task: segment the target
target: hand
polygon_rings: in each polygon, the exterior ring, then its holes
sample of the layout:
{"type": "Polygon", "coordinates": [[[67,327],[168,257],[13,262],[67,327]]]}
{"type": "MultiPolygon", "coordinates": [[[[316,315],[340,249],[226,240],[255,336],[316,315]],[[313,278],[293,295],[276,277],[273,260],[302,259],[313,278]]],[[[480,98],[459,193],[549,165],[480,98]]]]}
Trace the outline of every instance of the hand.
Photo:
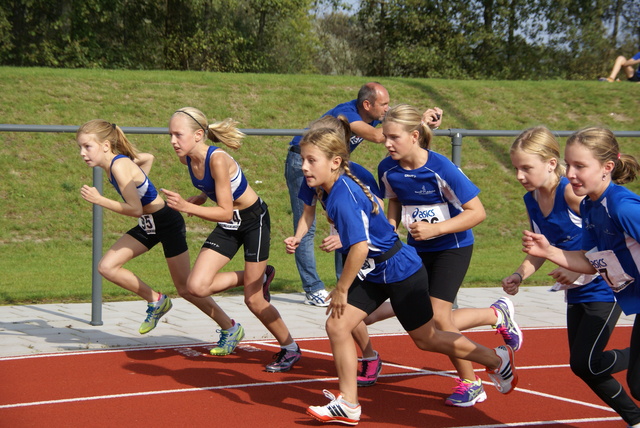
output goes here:
{"type": "Polygon", "coordinates": [[[437,223],[430,223],[426,221],[418,221],[409,225],[409,233],[416,241],[426,240],[440,235],[437,223]]]}
{"type": "Polygon", "coordinates": [[[336,318],[340,318],[344,313],[344,311],[347,305],[347,292],[342,292],[337,288],[333,289],[325,300],[325,301],[329,301],[329,305],[326,311],[326,314],[336,318]]]}
{"type": "Polygon", "coordinates": [[[331,252],[343,247],[340,240],[339,235],[329,235],[329,236],[323,239],[321,245],[320,244],[320,249],[326,252],[331,252]]]}
{"type": "Polygon", "coordinates": [[[502,285],[503,289],[507,294],[511,295],[515,295],[518,293],[521,282],[520,276],[516,275],[517,274],[512,274],[502,280],[502,285]]]}
{"type": "Polygon", "coordinates": [[[554,278],[556,282],[565,285],[570,285],[574,283],[581,275],[580,273],[574,272],[561,267],[558,267],[548,274],[550,276],[554,278]]]}
{"type": "Polygon", "coordinates": [[[288,254],[294,254],[299,245],[301,240],[293,236],[285,239],[284,241],[286,248],[287,255],[288,254]]]}
{"type": "Polygon", "coordinates": [[[170,191],[165,189],[160,189],[163,194],[165,195],[167,204],[169,207],[177,211],[184,212],[187,206],[188,202],[183,199],[179,193],[170,191]]]}
{"type": "Polygon", "coordinates": [[[438,128],[441,125],[443,113],[442,109],[436,107],[428,109],[423,113],[422,117],[422,121],[428,126],[432,129],[438,128]]]}
{"type": "Polygon", "coordinates": [[[530,231],[524,230],[522,239],[523,251],[533,256],[547,258],[547,253],[550,246],[549,242],[544,235],[540,234],[536,234],[530,231]]]}
{"type": "Polygon", "coordinates": [[[96,205],[102,196],[99,192],[95,187],[91,187],[87,185],[83,185],[80,191],[82,198],[89,202],[96,205]]]}

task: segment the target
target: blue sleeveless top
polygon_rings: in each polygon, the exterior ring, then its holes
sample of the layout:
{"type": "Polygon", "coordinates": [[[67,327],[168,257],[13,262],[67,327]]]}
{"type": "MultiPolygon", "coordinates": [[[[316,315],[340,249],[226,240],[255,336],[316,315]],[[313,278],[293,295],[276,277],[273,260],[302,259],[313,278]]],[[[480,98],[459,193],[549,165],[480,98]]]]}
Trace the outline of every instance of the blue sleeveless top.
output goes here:
{"type": "MultiPolygon", "coordinates": [[[[213,152],[219,148],[215,146],[210,146],[208,149],[204,164],[205,168],[203,179],[198,179],[193,173],[191,166],[191,158],[187,156],[187,163],[192,183],[196,188],[204,192],[209,198],[215,202],[217,202],[215,190],[215,182],[211,174],[210,167],[210,158],[213,152]]],[[[236,174],[231,179],[231,185],[232,197],[234,201],[240,197],[247,190],[248,182],[239,165],[232,157],[227,154],[236,164],[236,174]]]]}
{"type": "MultiPolygon", "coordinates": [[[[541,233],[547,238],[551,245],[564,250],[573,251],[581,249],[583,231],[582,226],[582,219],[569,207],[564,196],[564,191],[570,180],[562,176],[556,190],[556,194],[552,211],[548,216],[544,216],[531,191],[524,195],[524,200],[529,216],[532,229],[535,233],[541,233]]],[[[594,280],[587,284],[567,290],[567,303],[571,304],[591,302],[611,302],[615,300],[612,290],[601,277],[597,276],[594,280]]]]}
{"type": "MultiPolygon", "coordinates": [[[[144,172],[145,179],[141,185],[137,186],[137,192],[143,207],[154,201],[157,197],[158,193],[156,188],[144,172]]],[[[111,171],[110,174],[109,181],[118,193],[122,198],[122,194],[120,190],[116,180],[111,171]]],[[[110,171],[112,170],[113,164],[117,159],[124,158],[131,159],[126,156],[121,154],[117,154],[112,160],[111,164],[110,171]]]]}

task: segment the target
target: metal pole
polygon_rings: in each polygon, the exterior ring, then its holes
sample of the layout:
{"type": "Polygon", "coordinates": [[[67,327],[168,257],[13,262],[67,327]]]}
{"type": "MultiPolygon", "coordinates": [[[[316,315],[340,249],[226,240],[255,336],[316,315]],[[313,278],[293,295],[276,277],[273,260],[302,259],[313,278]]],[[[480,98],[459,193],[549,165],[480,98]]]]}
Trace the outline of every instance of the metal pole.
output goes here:
{"type": "Polygon", "coordinates": [[[458,168],[461,164],[462,140],[463,137],[462,134],[465,130],[452,130],[453,134],[451,138],[452,150],[452,161],[458,168]]]}
{"type": "MultiPolygon", "coordinates": [[[[103,208],[95,203],[93,206],[93,235],[92,258],[92,313],[90,325],[98,326],[103,325],[102,316],[102,278],[98,270],[98,265],[102,254],[103,232],[103,208]]],[[[99,167],[93,167],[93,185],[101,195],[103,192],[103,186],[102,169],[99,167]]]]}

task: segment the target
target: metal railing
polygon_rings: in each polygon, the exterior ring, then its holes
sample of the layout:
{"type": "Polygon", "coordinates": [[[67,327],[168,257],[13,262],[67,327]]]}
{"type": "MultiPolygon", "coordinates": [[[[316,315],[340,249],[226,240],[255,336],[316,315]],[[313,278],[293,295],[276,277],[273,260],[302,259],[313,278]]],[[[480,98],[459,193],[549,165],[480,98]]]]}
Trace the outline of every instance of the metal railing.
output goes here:
{"type": "MultiPolygon", "coordinates": [[[[93,213],[92,270],[92,314],[90,324],[96,326],[103,325],[102,316],[102,278],[97,268],[102,255],[103,237],[102,233],[103,219],[103,207],[93,204],[93,213]]],[[[515,137],[521,134],[522,130],[487,130],[445,129],[434,131],[435,136],[449,137],[451,141],[451,159],[454,164],[461,165],[463,137],[515,137]]],[[[0,132],[42,132],[65,133],[76,133],[78,126],[47,125],[24,125],[0,124],[0,132]]],[[[251,136],[291,136],[302,135],[305,129],[239,129],[245,134],[251,136]]],[[[168,128],[141,127],[120,127],[125,134],[135,134],[168,135],[168,128]]],[[[93,186],[102,194],[103,192],[103,177],[101,168],[95,167],[93,171],[93,186]]],[[[640,137],[640,131],[614,131],[616,137],[624,138],[629,137],[640,137]]],[[[551,131],[558,137],[568,137],[576,131],[551,131]]]]}

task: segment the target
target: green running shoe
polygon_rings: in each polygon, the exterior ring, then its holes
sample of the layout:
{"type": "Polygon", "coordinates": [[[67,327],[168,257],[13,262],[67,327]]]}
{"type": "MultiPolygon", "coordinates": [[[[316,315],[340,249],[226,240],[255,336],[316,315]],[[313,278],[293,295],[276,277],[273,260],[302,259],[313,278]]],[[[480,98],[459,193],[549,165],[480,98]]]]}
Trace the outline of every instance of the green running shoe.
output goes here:
{"type": "Polygon", "coordinates": [[[216,330],[220,333],[220,337],[218,341],[217,346],[211,349],[210,352],[211,355],[219,356],[223,356],[231,354],[235,349],[239,343],[244,337],[245,333],[243,327],[238,323],[238,327],[235,333],[231,333],[227,330],[216,330]]]}
{"type": "Polygon", "coordinates": [[[172,304],[171,300],[167,295],[163,295],[160,302],[157,304],[152,303],[148,303],[147,316],[145,320],[141,325],[139,329],[139,334],[145,334],[149,332],[155,328],[160,318],[168,312],[172,308],[172,304]]]}

